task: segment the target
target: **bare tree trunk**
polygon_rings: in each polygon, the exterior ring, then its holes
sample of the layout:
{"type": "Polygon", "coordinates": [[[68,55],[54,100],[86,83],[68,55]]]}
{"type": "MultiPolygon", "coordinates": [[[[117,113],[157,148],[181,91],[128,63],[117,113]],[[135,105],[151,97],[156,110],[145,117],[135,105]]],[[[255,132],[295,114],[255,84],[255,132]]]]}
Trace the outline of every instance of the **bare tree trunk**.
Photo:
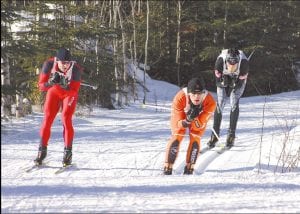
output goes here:
{"type": "Polygon", "coordinates": [[[147,23],[146,37],[145,46],[145,54],[144,71],[144,95],[143,104],[146,104],[146,73],[148,53],[148,46],[149,30],[149,11],[150,13],[149,6],[149,1],[147,0],[147,19],[146,17],[147,23]]]}
{"type": "Polygon", "coordinates": [[[122,15],[120,11],[120,5],[122,4],[119,4],[118,8],[117,6],[117,11],[119,16],[119,20],[122,34],[122,46],[123,64],[123,88],[122,86],[123,92],[125,105],[128,105],[128,74],[127,70],[126,55],[126,36],[123,24],[123,19],[122,15]]]}
{"type": "MultiPolygon", "coordinates": [[[[10,80],[10,72],[9,61],[8,59],[4,54],[3,59],[1,56],[1,86],[9,86],[11,85],[10,80]]],[[[12,97],[9,95],[2,94],[1,97],[1,117],[8,119],[11,114],[11,111],[12,97]]]]}
{"type": "MultiPolygon", "coordinates": [[[[135,72],[137,68],[137,59],[136,42],[136,25],[135,16],[136,0],[132,1],[132,0],[130,1],[132,10],[131,9],[132,14],[133,32],[133,54],[132,61],[134,65],[133,76],[133,84],[132,88],[133,92],[132,91],[133,95],[134,102],[135,102],[135,98],[136,90],[135,92],[136,82],[136,72],[135,72]]],[[[132,47],[130,47],[131,52],[132,54],[132,47]]]]}
{"type": "MultiPolygon", "coordinates": [[[[214,3],[211,9],[209,6],[208,10],[211,11],[212,11],[212,15],[211,20],[214,20],[216,16],[216,12],[215,5],[214,3]]],[[[218,32],[216,28],[214,31],[213,40],[213,44],[215,44],[216,46],[218,39],[218,32]]]]}
{"type": "Polygon", "coordinates": [[[172,63],[172,58],[173,52],[172,43],[171,26],[171,16],[170,1],[165,1],[166,5],[167,15],[166,26],[167,42],[168,43],[167,46],[168,62],[168,63],[172,63]]]}
{"type": "Polygon", "coordinates": [[[143,0],[139,0],[138,3],[138,14],[142,13],[141,12],[141,1],[143,0]]]}
{"type": "MultiPolygon", "coordinates": [[[[113,41],[113,51],[115,63],[115,69],[114,67],[115,73],[116,84],[115,86],[116,92],[115,96],[115,100],[118,106],[121,106],[122,102],[121,103],[120,88],[119,81],[120,81],[118,63],[118,53],[117,55],[118,47],[118,40],[116,37],[113,41]]],[[[115,30],[117,27],[117,12],[120,2],[118,1],[112,1],[113,9],[113,26],[115,30]]]]}
{"type": "MultiPolygon", "coordinates": [[[[38,27],[37,26],[41,25],[39,24],[40,20],[40,9],[38,5],[35,18],[35,22],[38,24],[35,26],[35,30],[38,31],[38,27]]],[[[39,33],[36,33],[35,36],[35,40],[38,41],[39,39],[39,33]]],[[[36,0],[36,4],[39,5],[40,5],[38,0],[37,2],[36,0]]]]}
{"type": "Polygon", "coordinates": [[[16,94],[16,118],[20,118],[20,117],[24,116],[23,113],[23,104],[22,106],[23,102],[23,96],[20,94],[16,94]]]}
{"type": "MultiPolygon", "coordinates": [[[[85,62],[86,61],[87,51],[88,53],[88,48],[87,41],[84,41],[84,48],[85,54],[83,62],[84,61],[85,62]]],[[[84,23],[87,24],[88,22],[88,16],[87,14],[84,18],[84,23]]],[[[88,0],[85,0],[85,6],[88,6],[89,3],[88,0]]]]}
{"type": "Polygon", "coordinates": [[[227,31],[226,32],[227,24],[228,8],[228,0],[226,0],[225,5],[225,9],[224,22],[224,26],[223,37],[223,41],[224,47],[222,48],[225,48],[226,47],[227,31]]]}
{"type": "Polygon", "coordinates": [[[181,17],[182,9],[180,0],[178,0],[178,13],[177,22],[178,26],[176,27],[178,27],[177,32],[177,37],[176,54],[177,71],[177,81],[179,87],[181,85],[180,80],[180,50],[181,52],[180,47],[180,35],[181,21],[181,17]]]}

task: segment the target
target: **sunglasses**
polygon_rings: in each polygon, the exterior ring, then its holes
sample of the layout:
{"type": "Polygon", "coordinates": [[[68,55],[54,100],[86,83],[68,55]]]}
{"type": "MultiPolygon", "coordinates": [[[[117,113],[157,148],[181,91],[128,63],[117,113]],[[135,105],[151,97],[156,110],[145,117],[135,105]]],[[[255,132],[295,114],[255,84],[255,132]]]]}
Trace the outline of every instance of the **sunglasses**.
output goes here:
{"type": "Polygon", "coordinates": [[[231,65],[234,65],[238,63],[239,61],[239,59],[237,58],[227,58],[226,61],[228,63],[231,65]]]}
{"type": "Polygon", "coordinates": [[[205,93],[207,91],[205,89],[201,91],[197,91],[189,92],[194,95],[199,94],[200,95],[205,93]]]}

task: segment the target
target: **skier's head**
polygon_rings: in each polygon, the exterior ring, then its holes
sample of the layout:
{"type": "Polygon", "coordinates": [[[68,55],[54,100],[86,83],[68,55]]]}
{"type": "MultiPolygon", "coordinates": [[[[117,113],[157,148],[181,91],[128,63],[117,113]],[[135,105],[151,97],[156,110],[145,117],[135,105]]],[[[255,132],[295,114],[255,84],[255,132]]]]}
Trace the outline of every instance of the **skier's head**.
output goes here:
{"type": "Polygon", "coordinates": [[[228,49],[228,50],[225,61],[226,61],[226,66],[228,71],[232,73],[236,71],[238,67],[238,64],[240,60],[239,53],[238,49],[234,48],[230,48],[232,49],[228,49]]]}
{"type": "Polygon", "coordinates": [[[203,92],[204,88],[205,90],[204,82],[202,78],[199,78],[195,77],[197,78],[192,78],[188,83],[187,89],[188,93],[199,93],[203,92]]]}
{"type": "Polygon", "coordinates": [[[194,105],[198,105],[200,104],[202,99],[203,99],[204,94],[206,93],[205,86],[204,82],[202,78],[192,78],[188,83],[187,89],[189,96],[190,100],[194,105]]]}
{"type": "Polygon", "coordinates": [[[63,72],[67,71],[70,67],[71,63],[71,56],[70,51],[65,48],[60,48],[57,52],[56,57],[57,63],[59,70],[63,71],[63,72]]]}
{"type": "Polygon", "coordinates": [[[228,49],[226,57],[226,63],[231,64],[229,65],[234,65],[238,63],[240,59],[239,57],[239,53],[238,49],[234,48],[229,48],[231,49],[228,49]]]}
{"type": "Polygon", "coordinates": [[[57,61],[70,61],[71,59],[71,55],[69,50],[65,48],[61,48],[57,51],[56,55],[57,61]]]}

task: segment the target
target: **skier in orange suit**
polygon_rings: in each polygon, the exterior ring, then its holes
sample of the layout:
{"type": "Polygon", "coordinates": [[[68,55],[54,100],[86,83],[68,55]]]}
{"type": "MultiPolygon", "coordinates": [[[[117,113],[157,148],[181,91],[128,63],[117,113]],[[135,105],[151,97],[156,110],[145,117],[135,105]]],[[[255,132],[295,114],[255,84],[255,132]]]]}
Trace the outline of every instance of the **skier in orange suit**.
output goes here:
{"type": "Polygon", "coordinates": [[[189,133],[190,141],[187,152],[186,157],[186,165],[184,170],[184,174],[193,174],[194,166],[196,162],[200,149],[200,140],[205,131],[207,123],[210,118],[214,112],[216,107],[216,102],[211,94],[205,89],[204,82],[199,78],[193,78],[188,82],[188,86],[179,91],[175,96],[172,103],[171,122],[170,120],[172,134],[171,138],[168,142],[166,150],[166,154],[164,168],[164,175],[172,175],[172,167],[177,157],[180,145],[182,141],[187,129],[189,129],[189,133]]]}

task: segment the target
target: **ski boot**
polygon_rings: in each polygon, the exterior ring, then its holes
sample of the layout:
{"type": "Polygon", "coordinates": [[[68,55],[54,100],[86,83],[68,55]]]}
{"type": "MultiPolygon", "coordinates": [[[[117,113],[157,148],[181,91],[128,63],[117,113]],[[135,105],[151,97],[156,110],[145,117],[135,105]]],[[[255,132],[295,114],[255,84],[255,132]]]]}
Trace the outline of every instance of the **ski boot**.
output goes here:
{"type": "Polygon", "coordinates": [[[226,143],[226,147],[229,149],[234,145],[235,135],[233,134],[228,134],[226,143]]]}
{"type": "Polygon", "coordinates": [[[208,148],[211,149],[215,147],[216,142],[218,142],[218,138],[213,134],[212,134],[210,139],[208,143],[207,144],[208,148]]]}
{"type": "Polygon", "coordinates": [[[165,166],[164,169],[163,174],[166,175],[172,175],[172,168],[170,167],[165,166]]]}
{"type": "Polygon", "coordinates": [[[44,160],[47,155],[47,147],[45,146],[41,146],[41,145],[39,146],[38,155],[37,157],[34,161],[34,163],[37,165],[42,165],[42,161],[44,160]]]}
{"type": "Polygon", "coordinates": [[[65,147],[64,150],[63,162],[62,162],[64,167],[67,167],[65,166],[71,165],[72,161],[72,148],[69,148],[65,147]]]}
{"type": "Polygon", "coordinates": [[[186,166],[185,166],[183,175],[184,174],[189,175],[193,174],[194,169],[190,167],[186,166]]]}

